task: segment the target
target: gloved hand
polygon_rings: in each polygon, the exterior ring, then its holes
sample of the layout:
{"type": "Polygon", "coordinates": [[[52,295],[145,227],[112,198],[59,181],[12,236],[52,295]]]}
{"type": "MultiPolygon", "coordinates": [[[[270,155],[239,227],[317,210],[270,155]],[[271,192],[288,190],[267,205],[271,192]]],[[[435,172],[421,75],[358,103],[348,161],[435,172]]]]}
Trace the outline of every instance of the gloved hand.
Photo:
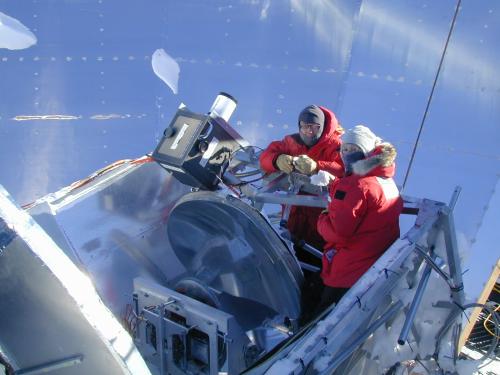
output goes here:
{"type": "Polygon", "coordinates": [[[292,156],[285,154],[280,154],[276,160],[276,165],[278,169],[288,174],[292,172],[294,168],[292,163],[293,159],[292,156]]]}
{"type": "Polygon", "coordinates": [[[294,164],[295,168],[300,172],[307,175],[311,175],[316,169],[317,167],[317,163],[312,159],[306,155],[301,155],[296,158],[295,157],[294,164]]]}

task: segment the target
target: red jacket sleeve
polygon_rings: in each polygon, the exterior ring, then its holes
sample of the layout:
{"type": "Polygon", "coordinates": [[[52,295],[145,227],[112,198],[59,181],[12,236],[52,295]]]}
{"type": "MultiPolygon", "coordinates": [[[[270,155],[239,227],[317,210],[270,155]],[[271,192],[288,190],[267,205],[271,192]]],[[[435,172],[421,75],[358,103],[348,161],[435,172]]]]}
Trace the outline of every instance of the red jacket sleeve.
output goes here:
{"type": "Polygon", "coordinates": [[[272,173],[278,171],[275,165],[276,160],[280,154],[288,154],[289,152],[285,139],[281,141],[275,141],[270,144],[261,154],[259,159],[262,170],[267,173],[272,173]]]}
{"type": "Polygon", "coordinates": [[[328,207],[328,213],[320,216],[317,227],[318,231],[327,242],[340,243],[354,235],[366,213],[367,207],[367,202],[362,188],[358,186],[346,186],[347,190],[340,182],[331,193],[331,201],[328,207]]]}
{"type": "Polygon", "coordinates": [[[337,177],[342,177],[344,174],[344,166],[340,158],[337,153],[337,156],[331,161],[321,160],[317,160],[317,170],[323,170],[328,172],[332,174],[337,177]]]}

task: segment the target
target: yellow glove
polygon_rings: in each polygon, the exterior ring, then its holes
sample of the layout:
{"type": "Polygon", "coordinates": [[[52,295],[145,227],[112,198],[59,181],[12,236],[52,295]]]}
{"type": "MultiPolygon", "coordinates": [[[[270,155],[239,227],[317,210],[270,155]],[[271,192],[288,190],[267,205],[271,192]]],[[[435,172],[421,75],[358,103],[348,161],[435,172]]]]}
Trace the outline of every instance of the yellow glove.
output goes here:
{"type": "Polygon", "coordinates": [[[306,155],[301,155],[296,158],[295,157],[294,164],[295,168],[300,172],[307,175],[311,175],[316,169],[317,167],[317,163],[312,159],[306,155]]]}
{"type": "Polygon", "coordinates": [[[276,165],[278,169],[288,174],[292,172],[294,168],[293,165],[293,160],[292,156],[285,154],[280,154],[276,160],[276,165]]]}

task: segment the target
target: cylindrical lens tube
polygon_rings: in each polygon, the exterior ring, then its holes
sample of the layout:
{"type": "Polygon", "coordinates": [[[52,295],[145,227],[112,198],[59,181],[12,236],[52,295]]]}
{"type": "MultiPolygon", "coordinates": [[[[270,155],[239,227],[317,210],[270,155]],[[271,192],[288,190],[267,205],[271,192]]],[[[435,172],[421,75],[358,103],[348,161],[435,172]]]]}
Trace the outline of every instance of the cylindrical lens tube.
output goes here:
{"type": "Polygon", "coordinates": [[[209,112],[212,117],[219,117],[223,119],[228,122],[235,109],[236,109],[237,101],[234,97],[224,92],[220,92],[216,98],[209,112]]]}

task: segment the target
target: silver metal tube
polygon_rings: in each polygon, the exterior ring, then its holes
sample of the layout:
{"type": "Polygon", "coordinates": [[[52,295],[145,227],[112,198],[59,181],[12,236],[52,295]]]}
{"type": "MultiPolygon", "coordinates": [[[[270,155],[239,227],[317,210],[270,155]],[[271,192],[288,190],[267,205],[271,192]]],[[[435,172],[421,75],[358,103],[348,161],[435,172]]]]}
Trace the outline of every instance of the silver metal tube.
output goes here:
{"type": "Polygon", "coordinates": [[[418,286],[413,300],[409,310],[406,316],[406,318],[398,340],[398,345],[404,345],[407,339],[410,330],[416,315],[416,313],[420,304],[432,270],[432,267],[427,263],[423,274],[418,286]]]}
{"type": "Polygon", "coordinates": [[[319,272],[320,270],[320,268],[314,266],[304,262],[299,261],[300,266],[303,270],[307,270],[313,272],[319,272]]]}
{"type": "MultiPolygon", "coordinates": [[[[430,265],[447,283],[450,287],[450,288],[454,288],[454,284],[453,286],[452,281],[450,278],[428,254],[427,254],[422,246],[417,244],[415,248],[419,253],[419,254],[423,256],[428,265],[430,265]]],[[[444,265],[444,261],[441,260],[443,263],[444,265]]]]}
{"type": "Polygon", "coordinates": [[[451,211],[453,211],[459,196],[462,189],[460,186],[456,186],[452,195],[449,205],[448,205],[451,211]]]}
{"type": "Polygon", "coordinates": [[[298,245],[311,254],[320,259],[322,258],[323,254],[321,251],[317,250],[317,249],[306,242],[302,240],[302,241],[299,242],[298,245]]]}
{"type": "Polygon", "coordinates": [[[450,277],[453,281],[454,288],[451,288],[453,300],[460,305],[464,304],[465,299],[463,287],[463,281],[461,271],[456,235],[452,211],[446,208],[442,208],[440,213],[443,226],[444,236],[447,256],[447,260],[450,272],[450,277]]]}
{"type": "Polygon", "coordinates": [[[257,193],[252,199],[257,202],[269,203],[282,204],[287,204],[299,206],[320,207],[325,208],[328,206],[328,202],[326,200],[319,197],[302,195],[290,194],[283,194],[283,195],[271,193],[257,193]]]}
{"type": "Polygon", "coordinates": [[[228,122],[235,109],[236,109],[237,101],[236,99],[227,93],[221,92],[216,98],[209,112],[212,117],[219,117],[223,119],[228,122]]]}

